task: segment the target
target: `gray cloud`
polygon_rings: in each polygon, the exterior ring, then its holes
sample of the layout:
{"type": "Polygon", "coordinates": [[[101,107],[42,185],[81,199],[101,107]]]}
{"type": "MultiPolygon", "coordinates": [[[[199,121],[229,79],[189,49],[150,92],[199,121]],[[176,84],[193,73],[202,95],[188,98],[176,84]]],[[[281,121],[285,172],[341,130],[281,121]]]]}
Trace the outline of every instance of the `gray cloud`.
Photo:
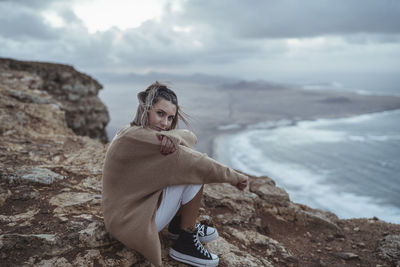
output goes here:
{"type": "Polygon", "coordinates": [[[44,22],[42,17],[38,13],[33,11],[28,8],[19,6],[17,4],[8,2],[0,2],[0,35],[10,38],[15,39],[21,39],[25,40],[30,38],[39,39],[51,39],[56,38],[57,34],[55,30],[50,27],[44,22]]]}
{"type": "Polygon", "coordinates": [[[55,0],[34,0],[36,1],[28,0],[2,0],[0,3],[9,3],[13,5],[15,7],[26,7],[32,9],[41,9],[49,6],[50,4],[55,2],[55,0]]]}
{"type": "Polygon", "coordinates": [[[399,23],[393,16],[400,14],[397,1],[381,0],[294,1],[286,0],[273,1],[269,0],[259,0],[245,1],[231,0],[207,1],[194,0],[185,2],[181,13],[167,9],[160,21],[152,20],[143,23],[140,27],[123,31],[113,28],[106,31],[89,34],[83,23],[73,12],[68,1],[24,1],[8,2],[0,1],[0,56],[31,60],[41,60],[71,64],[82,70],[99,71],[170,71],[186,73],[200,72],[229,75],[244,75],[248,73],[260,77],[266,72],[284,74],[289,71],[294,72],[306,70],[312,71],[342,69],[344,65],[354,68],[391,68],[396,65],[392,55],[398,53],[399,49],[396,45],[400,42],[399,23]],[[44,22],[41,11],[51,9],[65,21],[65,27],[55,28],[44,22]],[[299,47],[291,47],[285,38],[317,37],[322,36],[330,42],[314,43],[312,39],[302,43],[299,47]],[[178,31],[175,26],[188,27],[186,31],[178,31]],[[360,59],[364,60],[362,65],[357,63],[360,59]]]}
{"type": "Polygon", "coordinates": [[[385,34],[400,33],[400,1],[396,0],[310,0],[299,1],[295,0],[255,0],[251,1],[229,0],[211,1],[196,0],[185,2],[182,21],[186,20],[190,23],[198,22],[207,23],[222,31],[229,31],[235,36],[247,38],[283,38],[312,37],[322,35],[333,35],[362,33],[385,34]]]}

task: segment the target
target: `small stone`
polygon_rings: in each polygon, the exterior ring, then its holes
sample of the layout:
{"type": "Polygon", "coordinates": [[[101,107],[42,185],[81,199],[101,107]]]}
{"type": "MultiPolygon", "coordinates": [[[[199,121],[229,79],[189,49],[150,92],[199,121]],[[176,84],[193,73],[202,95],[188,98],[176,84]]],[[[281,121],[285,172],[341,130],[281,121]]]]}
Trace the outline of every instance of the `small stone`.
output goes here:
{"type": "Polygon", "coordinates": [[[262,227],[262,222],[261,218],[256,218],[254,222],[256,226],[261,227],[262,227]]]}
{"type": "Polygon", "coordinates": [[[306,233],[307,237],[311,238],[312,236],[310,232],[308,232],[306,233]]]}
{"type": "Polygon", "coordinates": [[[351,252],[340,252],[338,253],[333,253],[333,255],[337,257],[345,260],[358,259],[359,257],[358,255],[351,252]]]}
{"type": "Polygon", "coordinates": [[[332,235],[328,235],[325,240],[329,242],[334,240],[334,236],[332,235]]]}
{"type": "MultiPolygon", "coordinates": [[[[335,233],[334,237],[339,238],[344,238],[345,236],[341,233],[335,233]]],[[[346,228],[346,227],[345,226],[345,228],[346,228]]]]}
{"type": "Polygon", "coordinates": [[[358,246],[362,248],[363,248],[367,245],[365,243],[361,242],[357,244],[359,245],[358,246]]]}
{"type": "Polygon", "coordinates": [[[61,216],[57,217],[60,219],[61,223],[66,223],[68,220],[68,218],[61,216]]]}
{"type": "Polygon", "coordinates": [[[220,220],[224,219],[224,215],[223,214],[219,214],[215,217],[218,217],[216,218],[220,220]]]}
{"type": "Polygon", "coordinates": [[[353,230],[356,232],[360,231],[360,228],[359,227],[355,227],[353,230]]]}
{"type": "Polygon", "coordinates": [[[26,169],[23,169],[17,172],[17,176],[22,180],[33,182],[36,182],[42,184],[51,184],[55,181],[64,179],[65,177],[48,169],[44,168],[30,168],[26,169]]]}

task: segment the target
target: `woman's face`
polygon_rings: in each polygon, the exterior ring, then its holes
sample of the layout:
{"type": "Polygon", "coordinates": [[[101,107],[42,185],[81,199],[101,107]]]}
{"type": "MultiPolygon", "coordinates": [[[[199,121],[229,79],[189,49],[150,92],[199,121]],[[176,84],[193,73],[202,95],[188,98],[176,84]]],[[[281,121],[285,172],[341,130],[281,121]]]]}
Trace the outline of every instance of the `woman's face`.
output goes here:
{"type": "Polygon", "coordinates": [[[154,104],[150,110],[148,115],[149,123],[149,127],[155,130],[160,131],[164,130],[169,130],[176,114],[177,109],[175,105],[171,102],[160,97],[159,101],[154,104]]]}

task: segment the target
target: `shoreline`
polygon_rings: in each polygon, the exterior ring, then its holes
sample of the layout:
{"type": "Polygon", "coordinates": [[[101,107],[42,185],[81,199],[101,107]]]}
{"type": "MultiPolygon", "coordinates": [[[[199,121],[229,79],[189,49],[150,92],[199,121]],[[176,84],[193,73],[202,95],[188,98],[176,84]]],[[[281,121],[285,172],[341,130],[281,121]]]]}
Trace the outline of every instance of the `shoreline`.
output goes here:
{"type": "MultiPolygon", "coordinates": [[[[215,134],[216,134],[214,138],[212,138],[209,150],[210,156],[214,158],[215,156],[215,146],[217,139],[221,138],[225,135],[234,135],[240,133],[244,131],[249,130],[249,127],[255,126],[259,124],[270,123],[274,125],[270,128],[276,128],[284,126],[293,125],[300,122],[310,122],[320,120],[324,120],[345,119],[359,116],[368,115],[377,115],[381,113],[392,112],[400,111],[400,106],[399,108],[389,109],[384,110],[380,111],[373,111],[364,113],[356,114],[349,114],[342,116],[319,117],[299,119],[290,119],[284,118],[276,120],[269,120],[252,123],[242,124],[237,128],[225,130],[215,129],[215,134]],[[284,124],[280,125],[276,124],[280,121],[285,121],[292,122],[289,124],[284,124]]],[[[261,128],[264,129],[269,129],[267,128],[261,128]]],[[[239,124],[234,124],[237,125],[239,124]]]]}
{"type": "MultiPolygon", "coordinates": [[[[278,162],[284,165],[277,168],[289,165],[288,169],[281,174],[276,173],[275,159],[271,161],[266,158],[262,157],[262,161],[273,169],[263,172],[258,169],[252,169],[251,165],[247,166],[246,163],[249,159],[245,156],[246,161],[237,164],[238,156],[234,157],[227,146],[239,142],[235,136],[246,135],[246,131],[258,130],[265,131],[271,131],[277,128],[289,126],[295,126],[299,123],[306,122],[326,122],[330,125],[334,125],[336,119],[338,123],[348,120],[362,121],[364,117],[376,120],[377,117],[386,115],[399,117],[400,108],[390,110],[338,117],[312,119],[304,120],[268,121],[260,123],[259,128],[256,124],[248,125],[244,125],[238,129],[221,132],[214,138],[213,147],[213,158],[227,165],[254,176],[265,176],[269,177],[275,181],[277,185],[283,188],[293,197],[292,201],[306,205],[310,207],[332,212],[342,219],[349,219],[369,217],[375,216],[387,222],[400,224],[400,207],[396,205],[396,201],[387,199],[381,197],[368,194],[368,189],[364,195],[352,190],[340,190],[340,186],[334,190],[334,185],[329,182],[329,177],[319,177],[319,172],[314,172],[305,165],[300,170],[295,165],[302,163],[289,162],[278,162]],[[302,181],[306,170],[310,170],[310,180],[316,182],[312,187],[306,186],[302,189],[293,188],[292,182],[286,180],[285,176],[296,177],[296,172],[300,171],[297,181],[302,181]],[[351,204],[347,209],[341,206],[347,200],[352,199],[351,204]],[[368,215],[359,207],[368,207],[372,215],[368,215]],[[351,206],[354,206],[356,214],[350,215],[351,206]],[[334,203],[328,204],[327,199],[338,199],[334,203]],[[330,193],[321,197],[320,192],[325,191],[330,193]],[[234,139],[237,141],[230,140],[224,143],[223,138],[234,139]],[[310,190],[307,198],[303,193],[306,190],[310,190]],[[295,164],[294,169],[290,168],[291,164],[295,164]]],[[[252,149],[245,149],[241,146],[241,151],[245,150],[252,154],[252,149]]],[[[391,174],[388,178],[392,177],[389,181],[394,182],[391,174]]],[[[355,171],[354,177],[358,177],[355,171]]],[[[340,185],[344,182],[341,182],[337,181],[340,185]]],[[[357,121],[354,125],[360,124],[357,121]]],[[[365,180],[370,183],[372,180],[365,180]]],[[[257,160],[250,162],[254,162],[257,164],[257,160]]]]}

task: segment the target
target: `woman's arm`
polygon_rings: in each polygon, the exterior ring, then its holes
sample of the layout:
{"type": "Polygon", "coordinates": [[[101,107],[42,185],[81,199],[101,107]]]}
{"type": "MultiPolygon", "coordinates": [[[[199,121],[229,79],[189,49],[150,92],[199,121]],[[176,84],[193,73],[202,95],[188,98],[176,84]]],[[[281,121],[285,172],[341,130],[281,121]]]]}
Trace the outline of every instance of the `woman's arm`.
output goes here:
{"type": "Polygon", "coordinates": [[[220,163],[204,154],[187,147],[180,145],[177,151],[169,156],[167,158],[170,163],[171,169],[175,170],[176,174],[172,184],[199,184],[227,182],[241,190],[242,190],[248,185],[248,178],[247,176],[232,169],[220,163]]]}
{"type": "MultiPolygon", "coordinates": [[[[233,170],[225,166],[210,158],[205,154],[200,153],[191,149],[197,142],[197,137],[191,132],[187,130],[171,130],[173,131],[161,132],[166,134],[164,135],[157,135],[159,140],[161,141],[161,145],[160,150],[161,154],[166,155],[173,153],[177,150],[179,146],[183,146],[189,148],[189,151],[185,148],[180,150],[180,153],[186,154],[186,152],[194,152],[200,154],[202,159],[201,161],[205,166],[210,165],[210,170],[219,171],[223,171],[227,169],[233,171],[231,177],[224,177],[233,179],[235,177],[239,177],[239,180],[235,181],[227,181],[235,186],[240,190],[244,190],[248,184],[248,177],[244,175],[240,174],[233,170]]],[[[210,173],[211,176],[216,175],[221,175],[221,179],[224,175],[218,174],[210,173]]],[[[197,163],[194,169],[201,167],[197,163]]],[[[185,156],[189,156],[188,154],[185,156]]]]}
{"type": "Polygon", "coordinates": [[[176,151],[178,146],[181,145],[191,148],[195,147],[194,146],[197,142],[197,138],[191,131],[183,129],[174,129],[176,130],[167,131],[163,131],[157,134],[157,136],[161,143],[160,151],[163,155],[167,155],[172,153],[176,151]]]}
{"type": "Polygon", "coordinates": [[[176,146],[170,137],[163,135],[159,135],[157,136],[161,143],[160,150],[161,154],[166,155],[170,154],[176,151],[177,150],[176,146]]]}

